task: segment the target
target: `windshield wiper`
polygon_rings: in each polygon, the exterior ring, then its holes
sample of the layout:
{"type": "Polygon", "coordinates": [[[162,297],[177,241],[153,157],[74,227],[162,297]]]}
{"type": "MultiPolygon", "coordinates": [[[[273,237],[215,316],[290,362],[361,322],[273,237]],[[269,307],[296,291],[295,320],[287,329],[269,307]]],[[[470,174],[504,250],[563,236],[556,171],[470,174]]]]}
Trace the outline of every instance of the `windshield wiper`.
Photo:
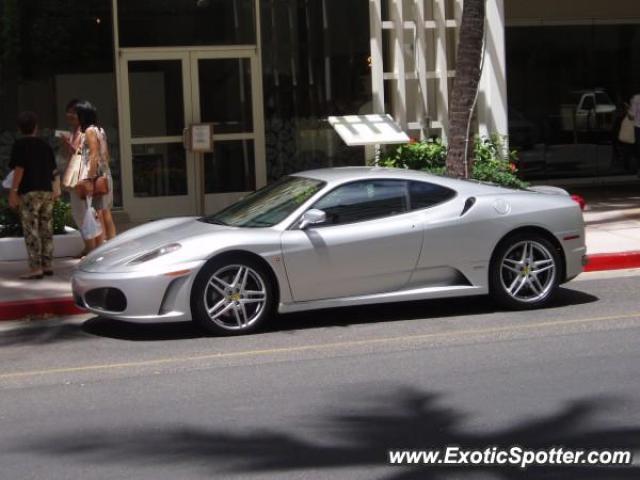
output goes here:
{"type": "Polygon", "coordinates": [[[213,218],[209,218],[205,217],[200,220],[202,221],[211,224],[221,225],[226,226],[228,226],[228,224],[220,220],[213,218]]]}

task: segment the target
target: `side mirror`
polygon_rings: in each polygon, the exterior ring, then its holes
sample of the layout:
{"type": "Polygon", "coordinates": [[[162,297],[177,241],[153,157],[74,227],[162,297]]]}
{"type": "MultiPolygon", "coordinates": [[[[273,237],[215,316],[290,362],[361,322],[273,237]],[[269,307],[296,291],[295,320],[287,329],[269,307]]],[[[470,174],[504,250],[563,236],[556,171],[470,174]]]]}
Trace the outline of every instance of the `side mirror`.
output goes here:
{"type": "Polygon", "coordinates": [[[299,229],[303,230],[312,225],[324,223],[326,220],[326,214],[324,211],[317,209],[310,209],[303,214],[299,225],[299,229]]]}

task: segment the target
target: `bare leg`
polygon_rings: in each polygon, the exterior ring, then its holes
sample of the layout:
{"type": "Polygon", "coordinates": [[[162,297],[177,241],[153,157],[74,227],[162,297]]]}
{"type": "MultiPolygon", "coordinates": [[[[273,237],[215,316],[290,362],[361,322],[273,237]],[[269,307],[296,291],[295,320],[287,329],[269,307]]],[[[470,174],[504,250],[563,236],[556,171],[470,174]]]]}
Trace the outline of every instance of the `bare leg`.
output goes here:
{"type": "Polygon", "coordinates": [[[84,253],[85,255],[92,251],[92,250],[96,248],[96,239],[84,239],[85,249],[84,253]]]}
{"type": "Polygon", "coordinates": [[[116,229],[114,221],[110,209],[101,209],[101,215],[103,227],[103,231],[105,236],[105,240],[110,240],[116,236],[116,229]]]}

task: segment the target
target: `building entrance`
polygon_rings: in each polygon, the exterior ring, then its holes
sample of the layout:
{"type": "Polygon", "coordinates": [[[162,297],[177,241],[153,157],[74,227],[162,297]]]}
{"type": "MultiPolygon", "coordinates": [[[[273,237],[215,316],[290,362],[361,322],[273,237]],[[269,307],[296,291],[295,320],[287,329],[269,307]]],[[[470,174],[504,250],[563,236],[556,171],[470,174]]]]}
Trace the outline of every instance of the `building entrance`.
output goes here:
{"type": "Polygon", "coordinates": [[[119,76],[122,107],[120,115],[122,138],[123,201],[132,220],[182,215],[200,215],[214,212],[266,183],[264,124],[260,66],[255,47],[227,47],[162,48],[134,48],[121,50],[119,76]],[[197,123],[213,123],[213,153],[194,153],[186,148],[182,138],[186,128],[197,123]]]}

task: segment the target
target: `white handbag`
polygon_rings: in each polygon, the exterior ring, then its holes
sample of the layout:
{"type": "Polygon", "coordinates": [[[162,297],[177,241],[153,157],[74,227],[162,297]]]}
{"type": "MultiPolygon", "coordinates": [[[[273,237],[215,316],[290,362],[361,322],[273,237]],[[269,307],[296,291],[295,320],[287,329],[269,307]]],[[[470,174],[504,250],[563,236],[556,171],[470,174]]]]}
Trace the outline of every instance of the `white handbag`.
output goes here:
{"type": "Polygon", "coordinates": [[[14,174],[14,170],[11,170],[3,181],[2,183],[2,187],[6,189],[11,189],[12,187],[13,180],[14,174]]]}
{"type": "Polygon", "coordinates": [[[635,144],[635,126],[634,121],[626,114],[622,121],[619,132],[618,136],[618,140],[623,143],[630,144],[635,144]]]}
{"type": "Polygon", "coordinates": [[[75,152],[71,157],[69,161],[62,180],[62,184],[64,188],[69,189],[75,188],[81,178],[82,162],[82,149],[84,141],[84,136],[83,134],[79,145],[75,152]]]}

